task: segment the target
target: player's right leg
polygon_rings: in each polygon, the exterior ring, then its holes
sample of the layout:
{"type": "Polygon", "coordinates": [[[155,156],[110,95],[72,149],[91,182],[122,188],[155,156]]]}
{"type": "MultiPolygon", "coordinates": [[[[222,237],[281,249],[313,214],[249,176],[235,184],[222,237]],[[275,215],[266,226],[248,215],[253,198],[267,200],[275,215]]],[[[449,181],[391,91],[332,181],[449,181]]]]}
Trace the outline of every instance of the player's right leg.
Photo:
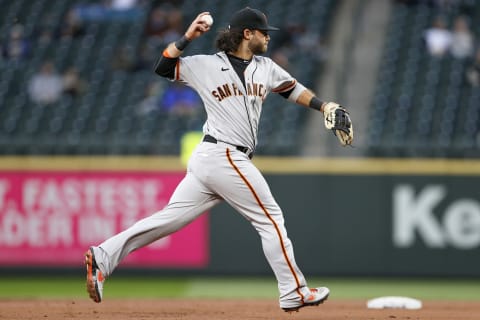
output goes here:
{"type": "Polygon", "coordinates": [[[87,290],[91,298],[96,302],[101,302],[103,293],[103,282],[114,270],[118,265],[130,252],[147,245],[180,229],[191,222],[201,214],[220,202],[221,200],[199,181],[193,174],[189,172],[177,187],[168,204],[164,209],[139,221],[129,228],[108,239],[98,246],[94,246],[89,249],[86,254],[87,276],[87,290]]]}
{"type": "Polygon", "coordinates": [[[215,184],[212,183],[213,189],[233,207],[250,221],[260,235],[264,253],[277,279],[280,296],[279,301],[280,307],[288,312],[295,311],[303,307],[317,305],[325,301],[330,293],[327,287],[309,288],[303,275],[295,260],[293,247],[286,230],[282,211],[275,200],[266,181],[261,173],[245,155],[235,150],[227,150],[223,160],[229,164],[224,168],[225,174],[216,176],[215,184]]]}

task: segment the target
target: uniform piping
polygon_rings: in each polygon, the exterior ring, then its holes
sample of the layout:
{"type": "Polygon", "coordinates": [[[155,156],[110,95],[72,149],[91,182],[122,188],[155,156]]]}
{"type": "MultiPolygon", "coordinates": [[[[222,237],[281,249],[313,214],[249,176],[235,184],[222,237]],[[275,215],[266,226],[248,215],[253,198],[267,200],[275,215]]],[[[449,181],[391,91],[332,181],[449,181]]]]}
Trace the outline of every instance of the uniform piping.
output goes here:
{"type": "Polygon", "coordinates": [[[259,197],[253,187],[239,169],[234,163],[230,155],[230,151],[227,147],[226,151],[226,155],[230,164],[241,178],[247,186],[252,193],[257,203],[261,208],[267,217],[273,225],[279,238],[280,243],[284,257],[288,265],[290,270],[294,277],[297,286],[296,291],[300,296],[303,303],[304,299],[303,294],[299,291],[300,283],[292,265],[288,257],[280,231],[277,225],[261,201],[259,197]]]}

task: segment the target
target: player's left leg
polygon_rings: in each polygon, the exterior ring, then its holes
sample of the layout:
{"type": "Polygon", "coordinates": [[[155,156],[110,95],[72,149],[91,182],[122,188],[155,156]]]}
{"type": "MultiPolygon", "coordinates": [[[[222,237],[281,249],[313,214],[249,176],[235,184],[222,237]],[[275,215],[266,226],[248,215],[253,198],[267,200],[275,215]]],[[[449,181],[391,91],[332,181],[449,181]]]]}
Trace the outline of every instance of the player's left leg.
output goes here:
{"type": "Polygon", "coordinates": [[[168,204],[161,210],[137,222],[129,228],[103,242],[98,247],[94,247],[94,253],[99,258],[97,262],[105,276],[110,275],[120,262],[131,252],[139,248],[143,247],[180,229],[191,222],[201,214],[220,202],[221,200],[203,185],[192,173],[188,173],[175,190],[168,204]]]}
{"type": "Polygon", "coordinates": [[[177,187],[170,200],[168,205],[162,210],[139,221],[129,228],[108,239],[98,246],[91,247],[86,254],[87,276],[87,290],[91,298],[96,302],[101,302],[103,293],[103,283],[106,277],[110,275],[118,265],[130,252],[147,245],[180,229],[192,221],[201,214],[209,209],[221,201],[221,199],[210,191],[204,184],[197,179],[193,173],[189,172],[177,187]]]}

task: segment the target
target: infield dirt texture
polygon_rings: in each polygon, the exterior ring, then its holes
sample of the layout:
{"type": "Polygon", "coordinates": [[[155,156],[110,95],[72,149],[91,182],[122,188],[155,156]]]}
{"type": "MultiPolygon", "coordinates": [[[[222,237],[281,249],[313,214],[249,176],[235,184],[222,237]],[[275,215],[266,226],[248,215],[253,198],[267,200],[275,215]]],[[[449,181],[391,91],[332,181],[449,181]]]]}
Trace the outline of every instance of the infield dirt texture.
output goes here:
{"type": "Polygon", "coordinates": [[[113,277],[106,282],[103,303],[97,304],[88,299],[85,287],[83,268],[77,277],[59,276],[52,277],[10,276],[0,273],[0,320],[35,319],[55,320],[64,319],[112,319],[203,320],[227,319],[232,320],[260,319],[293,320],[331,320],[336,319],[351,320],[400,320],[452,319],[467,320],[480,319],[480,282],[477,278],[467,279],[388,279],[374,278],[356,279],[312,278],[312,283],[326,283],[331,289],[331,295],[328,301],[317,307],[305,307],[297,313],[287,314],[278,307],[276,283],[272,277],[263,278],[193,277],[113,277]],[[409,296],[422,300],[423,308],[419,310],[402,310],[398,309],[370,310],[366,308],[366,302],[371,298],[389,295],[409,296]]]}
{"type": "Polygon", "coordinates": [[[97,304],[84,299],[78,300],[38,299],[16,300],[0,299],[0,319],[46,319],[50,320],[81,319],[129,320],[133,319],[198,320],[217,320],[221,319],[236,320],[256,319],[335,320],[356,319],[354,320],[390,319],[449,319],[475,320],[480,319],[480,302],[441,301],[443,302],[426,301],[422,310],[401,310],[397,309],[371,310],[365,308],[365,301],[333,300],[317,307],[307,307],[296,313],[288,314],[279,309],[275,300],[269,299],[248,300],[244,299],[189,299],[113,299],[97,304]]]}

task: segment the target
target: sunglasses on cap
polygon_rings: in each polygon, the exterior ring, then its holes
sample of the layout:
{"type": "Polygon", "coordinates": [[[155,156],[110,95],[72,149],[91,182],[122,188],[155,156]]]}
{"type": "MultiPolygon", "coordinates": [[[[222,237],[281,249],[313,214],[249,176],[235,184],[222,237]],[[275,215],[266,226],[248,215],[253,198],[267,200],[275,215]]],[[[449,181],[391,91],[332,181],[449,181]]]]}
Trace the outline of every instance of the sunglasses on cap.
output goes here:
{"type": "Polygon", "coordinates": [[[260,32],[261,33],[266,37],[269,35],[268,30],[266,30],[254,29],[260,32]]]}

